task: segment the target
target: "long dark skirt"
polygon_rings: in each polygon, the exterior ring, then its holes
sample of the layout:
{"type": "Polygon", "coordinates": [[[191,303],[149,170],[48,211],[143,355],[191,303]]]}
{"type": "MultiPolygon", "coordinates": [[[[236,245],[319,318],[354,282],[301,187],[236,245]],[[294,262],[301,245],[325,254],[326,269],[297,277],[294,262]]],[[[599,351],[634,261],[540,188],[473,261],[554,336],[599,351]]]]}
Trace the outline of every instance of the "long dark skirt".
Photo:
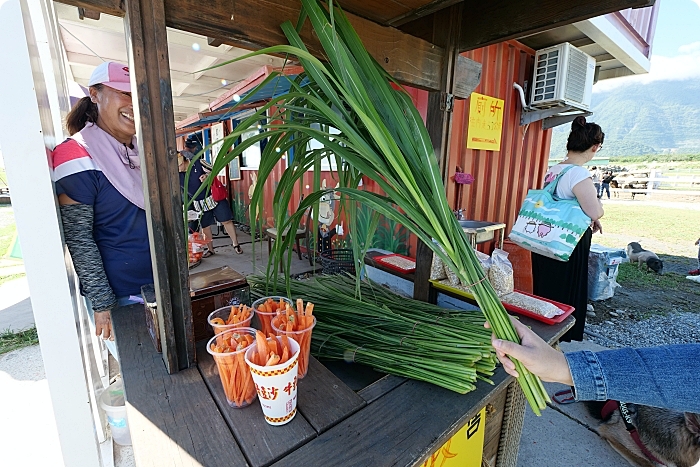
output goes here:
{"type": "Polygon", "coordinates": [[[532,255],[533,287],[533,294],[575,307],[574,315],[576,320],[574,326],[562,337],[560,341],[582,341],[587,308],[588,282],[588,260],[591,244],[592,232],[589,228],[582,237],[573,252],[568,262],[559,261],[534,253],[532,255]]]}

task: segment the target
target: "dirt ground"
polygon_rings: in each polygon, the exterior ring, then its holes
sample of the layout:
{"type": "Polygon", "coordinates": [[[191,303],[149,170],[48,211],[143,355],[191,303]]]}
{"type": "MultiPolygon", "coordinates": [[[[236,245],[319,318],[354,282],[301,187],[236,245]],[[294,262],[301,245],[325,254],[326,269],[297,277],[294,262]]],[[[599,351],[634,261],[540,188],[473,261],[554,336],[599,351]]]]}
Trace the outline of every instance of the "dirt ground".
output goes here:
{"type": "MultiPolygon", "coordinates": [[[[645,249],[656,252],[664,262],[664,275],[658,275],[653,272],[646,272],[646,268],[638,269],[636,265],[621,264],[617,282],[622,286],[616,289],[614,297],[603,301],[591,302],[596,316],[586,319],[592,323],[600,323],[612,319],[616,314],[636,320],[641,320],[655,314],[666,314],[676,312],[700,312],[696,304],[700,301],[700,284],[686,279],[687,271],[697,268],[697,247],[690,242],[681,242],[649,235],[639,231],[631,231],[622,233],[607,233],[602,236],[594,236],[594,243],[622,248],[632,241],[640,241],[645,249]]],[[[700,210],[700,196],[694,196],[663,194],[649,197],[637,196],[632,201],[629,195],[621,194],[620,198],[610,201],[617,205],[635,205],[660,206],[678,213],[678,222],[683,223],[684,213],[700,210]]],[[[700,226],[688,226],[693,230],[697,229],[700,236],[700,226]]]]}
{"type": "Polygon", "coordinates": [[[622,286],[617,288],[613,297],[604,301],[589,302],[594,308],[596,316],[587,318],[587,322],[596,324],[609,320],[615,316],[610,312],[636,320],[642,320],[656,314],[666,314],[676,312],[699,312],[697,305],[700,300],[700,284],[689,280],[685,279],[688,268],[694,265],[693,261],[689,258],[666,255],[658,255],[664,262],[664,275],[660,276],[652,272],[646,272],[644,268],[640,271],[636,266],[628,263],[620,265],[620,271],[617,282],[622,286]]]}

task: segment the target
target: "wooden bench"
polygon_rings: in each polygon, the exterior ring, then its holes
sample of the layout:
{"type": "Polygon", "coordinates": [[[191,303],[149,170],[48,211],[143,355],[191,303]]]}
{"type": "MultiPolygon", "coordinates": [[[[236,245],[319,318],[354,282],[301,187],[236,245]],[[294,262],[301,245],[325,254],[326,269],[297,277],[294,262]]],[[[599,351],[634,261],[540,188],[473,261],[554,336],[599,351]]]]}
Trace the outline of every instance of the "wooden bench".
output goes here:
{"type": "MultiPolygon", "coordinates": [[[[143,306],[133,305],[114,310],[112,318],[116,336],[127,401],[127,411],[137,466],[297,466],[420,465],[484,407],[488,407],[483,457],[492,465],[514,467],[524,414],[524,399],[517,383],[499,367],[492,379],[495,385],[479,382],[475,391],[462,395],[430,384],[377,373],[363,366],[340,363],[323,364],[312,358],[308,375],[299,384],[298,414],[289,424],[274,428],[265,422],[258,402],[241,410],[228,407],[214,361],[199,343],[197,366],[169,376],[146,331],[143,306]]],[[[550,326],[534,321],[522,319],[551,345],[573,324],[573,317],[559,325],[550,326]]]]}

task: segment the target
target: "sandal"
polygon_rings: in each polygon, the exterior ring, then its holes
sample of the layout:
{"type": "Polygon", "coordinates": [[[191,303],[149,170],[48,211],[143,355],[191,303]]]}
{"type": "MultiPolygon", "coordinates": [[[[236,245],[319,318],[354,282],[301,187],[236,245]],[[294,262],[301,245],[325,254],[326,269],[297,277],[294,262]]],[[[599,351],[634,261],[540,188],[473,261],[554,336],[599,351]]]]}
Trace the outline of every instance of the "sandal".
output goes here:
{"type": "Polygon", "coordinates": [[[238,254],[242,254],[243,252],[241,247],[239,243],[238,245],[233,245],[233,247],[234,251],[238,254]]]}
{"type": "Polygon", "coordinates": [[[553,400],[557,403],[562,405],[569,404],[576,402],[573,393],[571,389],[562,390],[557,392],[552,396],[552,400],[553,400]]]}
{"type": "Polygon", "coordinates": [[[208,250],[202,254],[202,258],[207,258],[213,256],[215,254],[214,251],[210,250],[208,250]]]}

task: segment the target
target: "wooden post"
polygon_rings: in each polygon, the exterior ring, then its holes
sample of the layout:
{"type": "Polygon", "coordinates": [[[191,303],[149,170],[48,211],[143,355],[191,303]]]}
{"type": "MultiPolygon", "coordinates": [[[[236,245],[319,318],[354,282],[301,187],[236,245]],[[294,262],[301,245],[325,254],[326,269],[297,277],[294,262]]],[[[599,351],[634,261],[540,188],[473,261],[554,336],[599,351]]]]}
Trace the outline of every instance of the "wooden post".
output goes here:
{"type": "MultiPolygon", "coordinates": [[[[454,100],[455,71],[459,55],[458,43],[460,35],[463,4],[459,3],[436,14],[434,20],[449,27],[435,27],[434,32],[433,43],[444,48],[441,77],[440,90],[429,93],[428,108],[426,126],[432,142],[435,154],[437,158],[443,181],[448,182],[446,171],[448,166],[450,132],[452,128],[452,112],[454,100]]],[[[430,297],[430,288],[429,279],[433,253],[429,247],[419,240],[417,246],[416,269],[414,277],[414,298],[419,300],[428,301],[430,297]]]]}
{"type": "Polygon", "coordinates": [[[182,198],[177,167],[177,156],[164,5],[163,0],[125,0],[125,31],[131,76],[137,134],[144,183],[148,229],[154,276],[163,359],[169,374],[187,368],[194,362],[195,354],[190,298],[188,291],[188,272],[186,242],[184,236],[182,198]]]}

